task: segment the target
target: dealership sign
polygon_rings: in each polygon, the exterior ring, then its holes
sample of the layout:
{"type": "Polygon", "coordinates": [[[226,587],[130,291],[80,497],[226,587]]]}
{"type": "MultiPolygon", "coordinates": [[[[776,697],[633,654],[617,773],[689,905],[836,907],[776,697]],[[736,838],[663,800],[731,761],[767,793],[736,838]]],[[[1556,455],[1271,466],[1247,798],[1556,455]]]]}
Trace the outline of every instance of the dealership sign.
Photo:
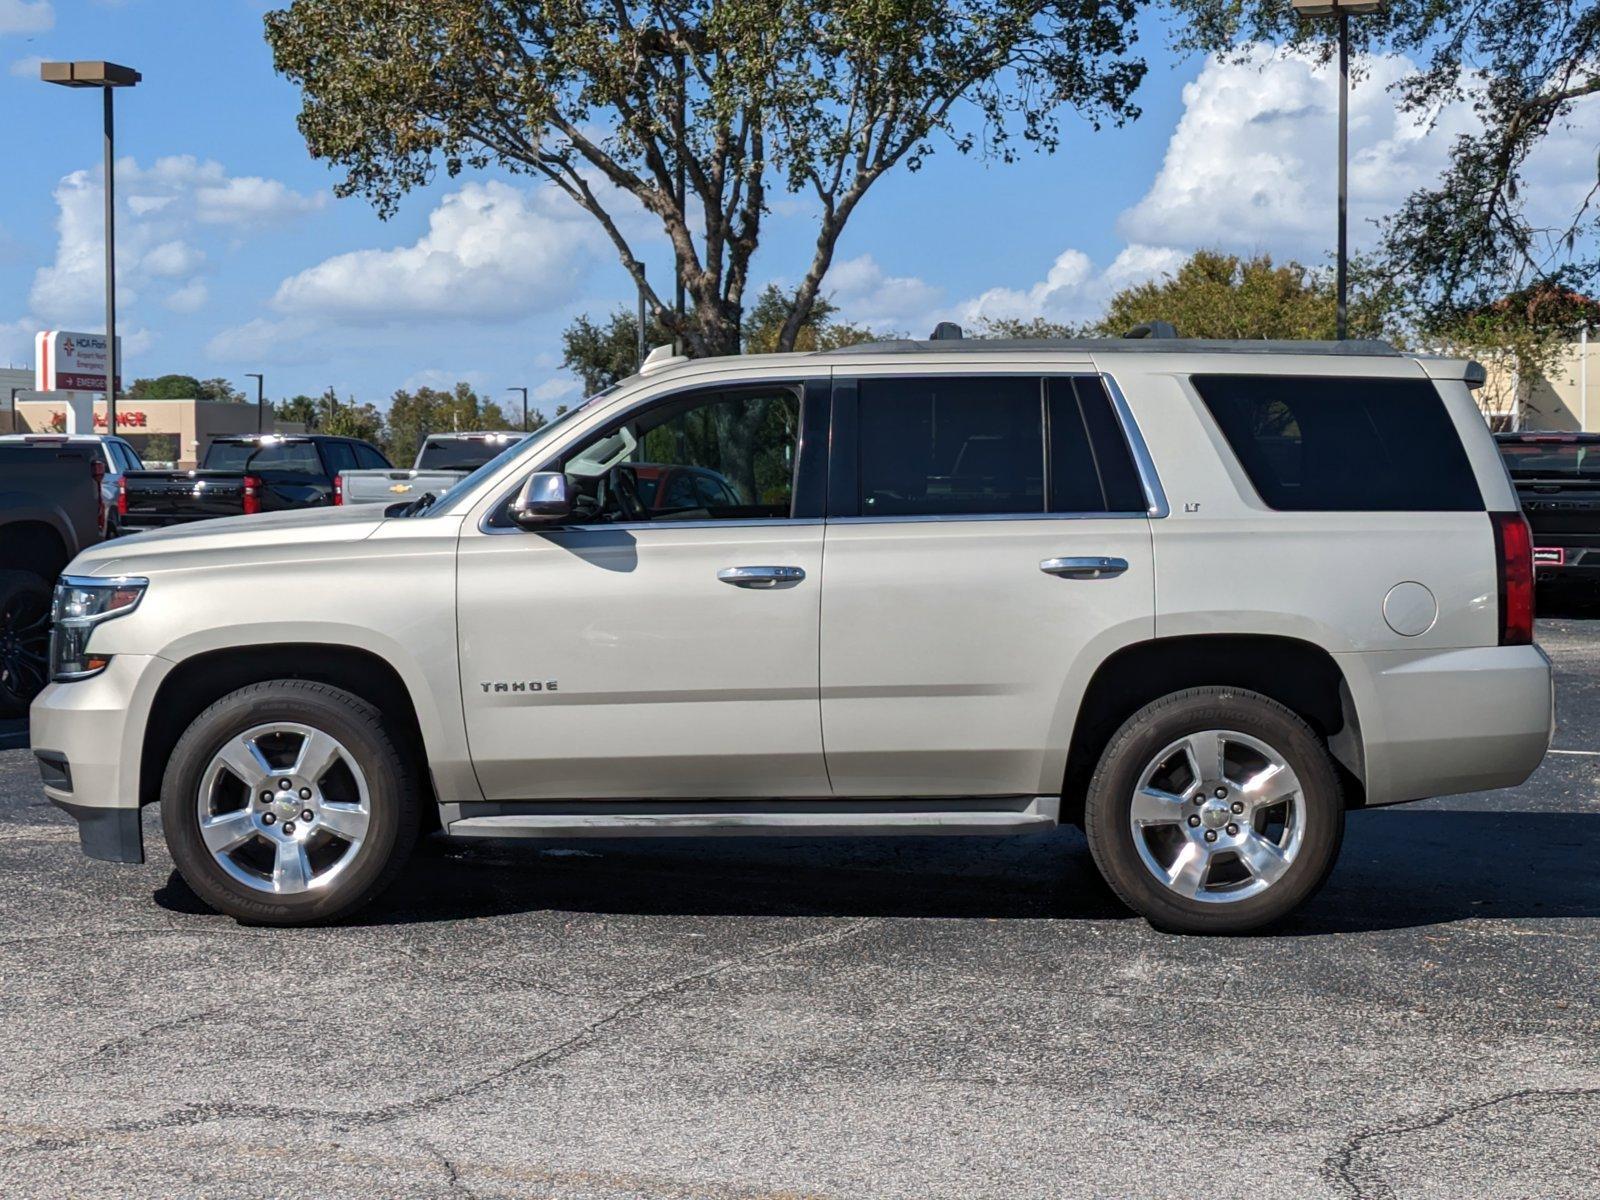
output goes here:
{"type": "MultiPolygon", "coordinates": [[[[36,334],[36,390],[40,392],[68,391],[89,392],[105,392],[109,372],[107,360],[107,338],[101,334],[61,331],[47,331],[36,334]]],[[[118,355],[120,364],[121,346],[118,337],[118,355]]],[[[119,376],[116,387],[120,390],[121,380],[119,376]]]]}

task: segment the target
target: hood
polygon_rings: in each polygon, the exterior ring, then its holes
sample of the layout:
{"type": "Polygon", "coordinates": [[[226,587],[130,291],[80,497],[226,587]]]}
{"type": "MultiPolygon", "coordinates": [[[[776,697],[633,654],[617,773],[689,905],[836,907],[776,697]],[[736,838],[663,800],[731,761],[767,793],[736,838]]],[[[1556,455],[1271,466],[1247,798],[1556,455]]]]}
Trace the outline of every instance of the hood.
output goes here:
{"type": "Polygon", "coordinates": [[[314,546],[362,541],[384,522],[382,505],[323,507],[202,520],[163,529],[120,537],[85,550],[69,566],[68,573],[102,575],[138,575],[167,566],[193,565],[216,554],[246,554],[256,562],[280,552],[290,558],[314,546]]]}

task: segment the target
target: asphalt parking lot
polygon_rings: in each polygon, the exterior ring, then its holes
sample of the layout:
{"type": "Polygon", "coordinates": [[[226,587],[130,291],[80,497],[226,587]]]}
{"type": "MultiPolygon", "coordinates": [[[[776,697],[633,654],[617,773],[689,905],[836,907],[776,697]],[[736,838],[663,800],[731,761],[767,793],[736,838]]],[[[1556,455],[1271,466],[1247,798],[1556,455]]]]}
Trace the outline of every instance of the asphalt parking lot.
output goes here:
{"type": "Polygon", "coordinates": [[[1294,923],[1271,936],[1204,940],[1162,936],[1120,910],[1102,886],[1076,831],[1027,840],[679,841],[425,847],[393,893],[349,926],[307,931],[249,930],[203,910],[173,873],[151,813],[145,826],[151,861],[127,868],[82,859],[70,820],[41,801],[28,752],[0,750],[0,1185],[6,1196],[548,1196],[598,1198],[1223,1196],[1596,1196],[1600,1181],[1600,619],[1542,621],[1540,640],[1558,663],[1559,750],[1523,789],[1354,815],[1333,882],[1294,923]]]}

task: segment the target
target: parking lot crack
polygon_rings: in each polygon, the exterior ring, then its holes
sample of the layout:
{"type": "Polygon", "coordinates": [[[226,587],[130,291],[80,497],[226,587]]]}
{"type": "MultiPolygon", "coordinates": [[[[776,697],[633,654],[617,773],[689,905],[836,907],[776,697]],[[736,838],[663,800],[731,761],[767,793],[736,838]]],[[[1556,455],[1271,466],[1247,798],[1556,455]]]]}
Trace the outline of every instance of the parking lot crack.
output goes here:
{"type": "MultiPolygon", "coordinates": [[[[786,956],[838,944],[879,923],[879,918],[860,918],[841,926],[719,961],[651,987],[614,1006],[567,1037],[518,1058],[499,1069],[447,1089],[413,1099],[359,1111],[218,1102],[191,1104],[156,1116],[113,1124],[104,1128],[107,1133],[146,1133],[237,1119],[292,1121],[331,1125],[342,1130],[359,1129],[397,1121],[473,1097],[512,1078],[551,1066],[595,1043],[604,1033],[712,980],[786,956]]],[[[57,1151],[89,1142],[93,1134],[69,1139],[45,1139],[34,1142],[33,1149],[57,1151]]]]}
{"type": "Polygon", "coordinates": [[[1473,1102],[1449,1106],[1424,1119],[1367,1129],[1353,1133],[1324,1161],[1323,1175],[1355,1200],[1393,1200],[1395,1191],[1380,1180],[1364,1184],[1357,1176],[1357,1161],[1363,1150],[1374,1142],[1401,1137],[1437,1128],[1454,1120],[1504,1105],[1526,1100],[1585,1099],[1600,1097],[1600,1087],[1581,1088],[1534,1088],[1511,1091],[1473,1102]]]}

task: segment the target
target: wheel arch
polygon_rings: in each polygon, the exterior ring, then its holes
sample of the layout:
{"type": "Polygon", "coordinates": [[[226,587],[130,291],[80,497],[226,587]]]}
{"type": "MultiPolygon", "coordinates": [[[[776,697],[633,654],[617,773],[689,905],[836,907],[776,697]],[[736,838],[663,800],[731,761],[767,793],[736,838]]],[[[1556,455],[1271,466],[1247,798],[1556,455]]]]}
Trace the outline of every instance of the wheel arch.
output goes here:
{"type": "Polygon", "coordinates": [[[165,767],[180,736],[206,707],[239,687],[275,679],[304,679],[342,688],[373,704],[392,722],[400,749],[412,755],[425,798],[424,812],[437,812],[436,802],[418,710],[410,690],[400,672],[380,655],[359,647],[318,643],[275,643],[210,650],[182,660],[163,678],[149,707],[140,756],[139,803],[141,807],[159,801],[165,767]]]}
{"type": "Polygon", "coordinates": [[[1098,759],[1115,731],[1146,703],[1176,691],[1202,686],[1231,686],[1258,692],[1284,705],[1308,723],[1329,747],[1351,808],[1365,805],[1365,765],[1359,716],[1346,679],[1332,655],[1321,646],[1299,639],[1273,635],[1209,634],[1154,639],[1126,645],[1102,660],[1083,693],[1068,752],[1063,787],[1063,820],[1080,818],[1084,794],[1098,759]]]}
{"type": "Polygon", "coordinates": [[[26,519],[5,522],[4,536],[0,538],[0,569],[29,571],[52,583],[69,562],[75,550],[54,523],[45,519],[34,517],[26,519]]]}

